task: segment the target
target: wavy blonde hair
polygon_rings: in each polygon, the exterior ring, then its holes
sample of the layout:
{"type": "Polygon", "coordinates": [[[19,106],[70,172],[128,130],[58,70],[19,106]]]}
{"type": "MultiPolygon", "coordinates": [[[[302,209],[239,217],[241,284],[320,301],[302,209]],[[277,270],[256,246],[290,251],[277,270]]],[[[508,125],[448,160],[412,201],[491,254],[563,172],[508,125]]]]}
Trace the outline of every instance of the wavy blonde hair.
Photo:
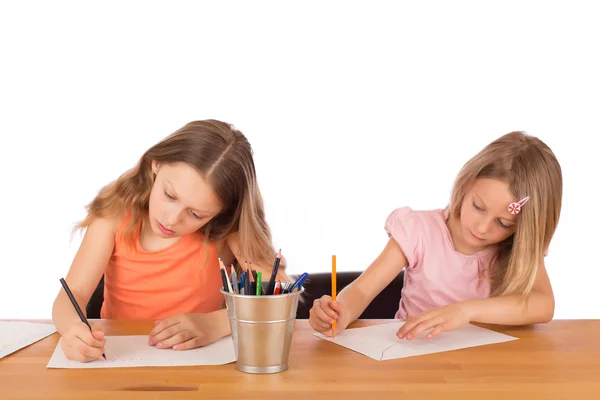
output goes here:
{"type": "MultiPolygon", "coordinates": [[[[128,221],[123,230],[124,239],[131,245],[136,227],[148,215],[149,199],[154,180],[152,169],[152,161],[162,164],[183,162],[196,169],[211,186],[223,207],[221,212],[200,229],[208,242],[218,240],[233,232],[239,232],[240,250],[244,260],[268,264],[273,263],[276,255],[272,243],[270,228],[266,222],[263,201],[258,185],[251,146],[246,137],[231,125],[217,120],[192,121],[155,145],[145,152],[135,167],[127,171],[116,180],[104,187],[86,208],[88,213],[85,219],[78,223],[75,228],[84,230],[96,218],[122,216],[127,209],[129,216],[128,221]]],[[[241,260],[237,260],[235,267],[239,272],[241,260]]],[[[286,268],[283,258],[280,264],[280,269],[286,268]]]]}
{"type": "Polygon", "coordinates": [[[515,233],[498,244],[497,251],[490,262],[489,275],[493,296],[515,294],[528,295],[535,281],[538,269],[553,237],[560,217],[563,185],[561,168],[554,154],[548,146],[539,139],[522,132],[515,131],[502,136],[490,143],[464,165],[456,178],[452,192],[449,210],[454,216],[459,216],[465,194],[477,178],[492,178],[506,182],[517,200],[530,195],[528,202],[521,208],[515,233]]]}

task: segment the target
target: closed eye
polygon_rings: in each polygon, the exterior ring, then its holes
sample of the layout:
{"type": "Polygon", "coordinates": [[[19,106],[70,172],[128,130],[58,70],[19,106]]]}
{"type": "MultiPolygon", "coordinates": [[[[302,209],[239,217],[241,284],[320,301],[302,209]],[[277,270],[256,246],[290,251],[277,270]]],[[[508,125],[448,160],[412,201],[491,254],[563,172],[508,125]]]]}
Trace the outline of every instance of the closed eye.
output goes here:
{"type": "Polygon", "coordinates": [[[202,220],[202,217],[195,213],[196,212],[191,211],[190,212],[196,219],[201,220],[202,220]]]}
{"type": "MultiPolygon", "coordinates": [[[[513,226],[508,226],[502,223],[501,220],[497,219],[498,223],[501,227],[502,229],[507,230],[511,229],[512,227],[513,226]]],[[[483,212],[484,210],[478,206],[477,205],[474,201],[473,204],[473,208],[477,210],[478,211],[483,212]]]]}
{"type": "Polygon", "coordinates": [[[164,193],[166,197],[172,200],[175,200],[175,198],[169,194],[169,193],[165,191],[164,193]]]}
{"type": "Polygon", "coordinates": [[[503,229],[508,230],[512,227],[507,226],[504,224],[499,220],[498,221],[499,224],[503,229]]]}

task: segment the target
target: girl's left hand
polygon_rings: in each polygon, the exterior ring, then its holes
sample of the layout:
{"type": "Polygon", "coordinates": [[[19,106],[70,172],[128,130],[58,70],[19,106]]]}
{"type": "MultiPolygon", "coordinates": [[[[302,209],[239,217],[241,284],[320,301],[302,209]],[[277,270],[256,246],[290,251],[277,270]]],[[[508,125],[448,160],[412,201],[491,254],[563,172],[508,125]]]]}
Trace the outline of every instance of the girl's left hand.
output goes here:
{"type": "Polygon", "coordinates": [[[172,348],[175,350],[185,350],[207,345],[227,335],[222,326],[222,322],[215,313],[198,314],[190,313],[183,313],[178,315],[155,322],[155,326],[149,334],[149,345],[162,349],[172,348]]]}
{"type": "Polygon", "coordinates": [[[396,334],[401,339],[405,338],[409,340],[414,338],[426,330],[433,329],[427,336],[428,339],[436,336],[442,332],[450,331],[466,325],[470,322],[470,316],[464,303],[457,303],[431,309],[413,317],[409,317],[396,334]]]}

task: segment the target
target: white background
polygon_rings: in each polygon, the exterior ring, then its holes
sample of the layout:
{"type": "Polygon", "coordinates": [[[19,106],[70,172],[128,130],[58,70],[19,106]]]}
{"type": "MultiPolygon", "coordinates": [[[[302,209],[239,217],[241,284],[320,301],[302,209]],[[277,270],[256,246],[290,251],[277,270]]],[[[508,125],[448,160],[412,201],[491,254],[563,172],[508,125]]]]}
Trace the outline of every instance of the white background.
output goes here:
{"type": "Polygon", "coordinates": [[[599,132],[600,88],[598,46],[600,31],[594,6],[579,2],[401,2],[304,2],[126,2],[7,2],[0,4],[0,33],[1,231],[0,318],[50,318],[52,303],[82,237],[70,237],[71,226],[84,216],[84,207],[101,187],[132,166],[149,146],[193,119],[217,118],[230,122],[246,134],[254,147],[259,179],[275,241],[288,258],[291,273],[329,271],[331,254],[338,254],[338,270],[364,270],[377,255],[388,239],[382,227],[389,212],[404,204],[420,210],[446,206],[454,177],[464,162],[494,138],[515,129],[538,136],[554,149],[564,171],[563,213],[546,262],[556,295],[556,318],[599,318],[598,225],[598,157],[592,142],[599,132]]]}

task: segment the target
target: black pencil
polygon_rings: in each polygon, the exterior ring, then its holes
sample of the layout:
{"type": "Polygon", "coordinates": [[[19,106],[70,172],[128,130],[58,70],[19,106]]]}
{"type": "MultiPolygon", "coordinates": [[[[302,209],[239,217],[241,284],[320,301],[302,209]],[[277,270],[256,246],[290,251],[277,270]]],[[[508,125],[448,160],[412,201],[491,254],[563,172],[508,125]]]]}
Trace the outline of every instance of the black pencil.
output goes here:
{"type": "Polygon", "coordinates": [[[248,269],[246,269],[245,275],[246,273],[245,282],[245,295],[252,295],[251,288],[251,275],[248,269]]]}
{"type": "Polygon", "coordinates": [[[281,259],[281,250],[280,248],[277,254],[272,272],[268,285],[267,291],[265,294],[269,295],[273,295],[274,294],[275,282],[278,269],[281,259]]]}
{"type": "MultiPolygon", "coordinates": [[[[89,328],[91,332],[93,330],[92,329],[86,318],[83,313],[78,304],[66,282],[62,277],[60,281],[71,302],[80,318],[82,322],[86,324],[89,328]]],[[[106,357],[104,353],[102,355],[106,361],[106,357]]]]}
{"type": "Polygon", "coordinates": [[[226,273],[226,271],[224,267],[221,267],[220,270],[222,282],[223,287],[223,291],[228,292],[229,292],[228,287],[226,273]]]}

